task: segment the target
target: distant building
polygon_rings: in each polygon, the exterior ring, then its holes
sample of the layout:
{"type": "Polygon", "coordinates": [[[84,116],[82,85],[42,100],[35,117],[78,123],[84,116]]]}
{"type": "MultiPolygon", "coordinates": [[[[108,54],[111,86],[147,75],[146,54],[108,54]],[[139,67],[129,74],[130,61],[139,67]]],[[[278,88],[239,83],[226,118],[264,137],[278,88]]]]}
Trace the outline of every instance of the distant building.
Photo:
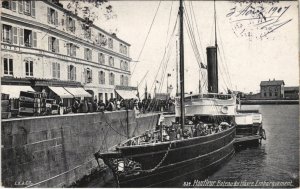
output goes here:
{"type": "Polygon", "coordinates": [[[299,98],[299,87],[284,87],[284,95],[286,99],[298,100],[299,98]]]}
{"type": "MultiPolygon", "coordinates": [[[[115,90],[117,85],[126,87],[130,85],[130,44],[122,40],[115,35],[105,31],[88,20],[80,17],[63,8],[57,1],[43,0],[39,1],[33,0],[2,0],[1,17],[1,84],[9,87],[11,85],[30,86],[38,91],[45,90],[49,90],[48,86],[58,87],[60,91],[64,91],[63,87],[80,88],[84,88],[90,95],[73,90],[73,96],[83,97],[90,96],[95,99],[100,100],[108,100],[116,96],[115,90]]],[[[57,90],[55,91],[59,96],[63,94],[57,90]]]]}
{"type": "Polygon", "coordinates": [[[260,90],[261,98],[264,99],[280,99],[284,98],[284,86],[285,84],[283,80],[274,80],[276,79],[270,80],[269,78],[269,81],[261,81],[260,86],[260,90]]]}

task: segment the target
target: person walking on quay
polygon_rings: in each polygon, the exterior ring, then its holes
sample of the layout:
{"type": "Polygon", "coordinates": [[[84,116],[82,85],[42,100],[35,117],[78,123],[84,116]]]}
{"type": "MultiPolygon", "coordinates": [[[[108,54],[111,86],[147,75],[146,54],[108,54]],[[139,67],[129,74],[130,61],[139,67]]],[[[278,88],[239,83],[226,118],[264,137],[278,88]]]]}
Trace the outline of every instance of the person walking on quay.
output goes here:
{"type": "Polygon", "coordinates": [[[74,113],[78,113],[78,110],[80,105],[77,99],[76,98],[72,99],[74,100],[72,107],[72,112],[74,113]]]}
{"type": "Polygon", "coordinates": [[[87,101],[87,103],[88,111],[86,112],[93,112],[93,106],[91,100],[87,101]]]}
{"type": "Polygon", "coordinates": [[[98,108],[97,99],[95,99],[92,104],[92,106],[93,112],[97,112],[98,110],[98,108]]]}
{"type": "Polygon", "coordinates": [[[120,103],[121,104],[120,100],[116,100],[116,109],[119,110],[121,109],[120,103]]]}
{"type": "Polygon", "coordinates": [[[110,101],[107,106],[106,109],[108,111],[113,111],[114,110],[114,106],[113,99],[110,99],[110,101]]]}
{"type": "Polygon", "coordinates": [[[104,100],[100,100],[98,104],[99,108],[99,112],[100,110],[101,112],[105,111],[105,107],[106,107],[104,102],[102,101],[104,100]]]}

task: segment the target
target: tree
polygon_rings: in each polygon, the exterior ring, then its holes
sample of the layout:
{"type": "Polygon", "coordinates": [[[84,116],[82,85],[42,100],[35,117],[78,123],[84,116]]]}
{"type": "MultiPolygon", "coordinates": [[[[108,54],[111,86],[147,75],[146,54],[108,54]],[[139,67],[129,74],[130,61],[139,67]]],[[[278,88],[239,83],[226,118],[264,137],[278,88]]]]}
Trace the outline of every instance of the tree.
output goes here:
{"type": "Polygon", "coordinates": [[[113,7],[109,4],[108,0],[69,0],[71,1],[66,1],[61,3],[66,4],[67,9],[76,15],[77,15],[87,20],[88,23],[92,23],[97,20],[100,19],[104,19],[100,17],[103,15],[105,20],[116,18],[116,14],[113,11],[113,7]]]}

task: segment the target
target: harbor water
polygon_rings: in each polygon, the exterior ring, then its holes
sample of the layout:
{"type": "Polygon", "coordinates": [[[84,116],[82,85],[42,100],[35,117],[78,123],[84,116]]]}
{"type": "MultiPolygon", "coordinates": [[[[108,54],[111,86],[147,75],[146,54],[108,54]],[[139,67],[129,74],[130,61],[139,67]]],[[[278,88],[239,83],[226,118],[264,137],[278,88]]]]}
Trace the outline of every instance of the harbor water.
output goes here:
{"type": "MultiPolygon", "coordinates": [[[[238,150],[230,161],[223,165],[213,174],[206,179],[195,179],[191,186],[200,187],[258,187],[256,188],[266,187],[270,188],[277,187],[283,188],[299,186],[299,105],[244,105],[241,109],[250,110],[254,110],[258,109],[263,116],[263,126],[266,132],[267,140],[263,140],[260,146],[243,148],[238,150]]],[[[97,185],[97,181],[92,181],[87,187],[102,187],[97,185]]],[[[184,187],[184,178],[182,178],[178,185],[175,187],[184,187]]],[[[113,182],[104,187],[114,187],[116,186],[113,182]]]]}
{"type": "Polygon", "coordinates": [[[260,187],[299,187],[299,105],[244,105],[241,109],[250,110],[258,109],[263,116],[263,126],[266,132],[267,138],[260,146],[247,148],[237,151],[235,155],[229,162],[207,179],[211,181],[216,181],[222,184],[231,183],[237,181],[242,186],[251,187],[249,185],[260,187]]]}

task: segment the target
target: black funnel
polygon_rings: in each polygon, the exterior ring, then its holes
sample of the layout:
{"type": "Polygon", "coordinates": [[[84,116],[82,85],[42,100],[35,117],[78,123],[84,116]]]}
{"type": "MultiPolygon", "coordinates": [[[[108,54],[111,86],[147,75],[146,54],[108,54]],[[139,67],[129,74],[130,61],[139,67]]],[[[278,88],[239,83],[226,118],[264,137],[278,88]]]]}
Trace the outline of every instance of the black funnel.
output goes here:
{"type": "Polygon", "coordinates": [[[208,92],[211,93],[218,93],[218,73],[217,56],[217,48],[213,46],[212,47],[208,47],[206,48],[207,52],[207,64],[208,82],[208,92]]]}

